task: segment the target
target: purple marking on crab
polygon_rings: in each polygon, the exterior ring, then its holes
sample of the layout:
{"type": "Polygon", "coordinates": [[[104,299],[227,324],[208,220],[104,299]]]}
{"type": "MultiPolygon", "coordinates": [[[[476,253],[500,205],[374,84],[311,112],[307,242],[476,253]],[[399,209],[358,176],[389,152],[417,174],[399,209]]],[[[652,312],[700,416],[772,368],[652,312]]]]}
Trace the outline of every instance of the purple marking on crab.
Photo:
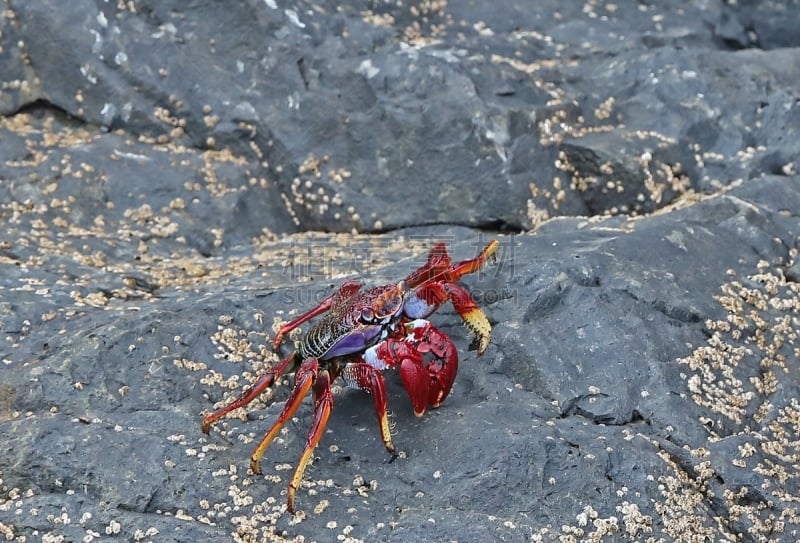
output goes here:
{"type": "Polygon", "coordinates": [[[351,354],[357,352],[364,351],[381,332],[383,328],[379,325],[374,325],[370,326],[365,326],[357,330],[350,333],[341,339],[320,358],[325,360],[336,357],[351,354]]]}

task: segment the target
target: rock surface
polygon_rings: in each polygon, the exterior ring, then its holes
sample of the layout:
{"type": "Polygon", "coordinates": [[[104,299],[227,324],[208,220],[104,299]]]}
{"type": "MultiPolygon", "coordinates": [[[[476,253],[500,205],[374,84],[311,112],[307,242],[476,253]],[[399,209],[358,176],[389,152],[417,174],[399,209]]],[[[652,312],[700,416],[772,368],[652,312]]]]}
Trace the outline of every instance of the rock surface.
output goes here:
{"type": "Polygon", "coordinates": [[[17,541],[86,541],[114,537],[135,541],[794,541],[800,539],[800,344],[800,217],[800,2],[666,2],[606,4],[543,0],[530,6],[516,2],[238,2],[4,0],[0,26],[0,435],[0,514],[0,536],[17,541]],[[226,402],[277,359],[269,347],[275,325],[330,293],[347,276],[378,283],[398,280],[422,263],[433,240],[445,239],[456,259],[472,257],[491,237],[501,241],[498,263],[463,279],[494,325],[491,345],[482,358],[467,350],[470,339],[451,308],[441,309],[432,319],[462,349],[459,376],[447,402],[416,420],[396,375],[386,376],[400,458],[392,462],[381,445],[370,398],[353,390],[337,389],[335,410],[297,500],[299,515],[285,513],[285,488],[307,433],[311,407],[305,404],[264,457],[264,477],[247,472],[247,455],[281,409],[290,379],[205,436],[198,425],[203,414],[226,402]]]}

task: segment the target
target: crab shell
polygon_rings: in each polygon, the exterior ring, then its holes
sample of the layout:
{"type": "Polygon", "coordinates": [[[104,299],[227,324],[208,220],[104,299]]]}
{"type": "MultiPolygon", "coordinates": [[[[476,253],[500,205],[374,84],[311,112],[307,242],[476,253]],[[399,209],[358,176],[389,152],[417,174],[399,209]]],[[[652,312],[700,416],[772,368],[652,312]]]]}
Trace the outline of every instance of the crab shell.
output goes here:
{"type": "Polygon", "coordinates": [[[354,294],[344,304],[328,313],[310,329],[297,346],[300,356],[304,359],[314,357],[320,360],[327,360],[364,351],[384,339],[395,330],[403,315],[408,291],[404,281],[398,283],[374,287],[363,292],[354,294]]]}

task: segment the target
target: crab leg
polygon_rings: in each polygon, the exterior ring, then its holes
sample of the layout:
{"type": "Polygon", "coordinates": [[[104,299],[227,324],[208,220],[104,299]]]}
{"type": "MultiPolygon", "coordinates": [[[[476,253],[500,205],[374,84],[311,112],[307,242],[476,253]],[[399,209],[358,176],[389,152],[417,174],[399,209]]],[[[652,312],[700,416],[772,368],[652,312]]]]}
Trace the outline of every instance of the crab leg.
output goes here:
{"type": "Polygon", "coordinates": [[[382,440],[388,452],[393,454],[395,449],[391,436],[387,410],[387,398],[384,380],[381,371],[369,363],[362,360],[346,364],[341,374],[349,387],[359,389],[368,393],[372,396],[378,420],[382,440]]]}
{"type": "Polygon", "coordinates": [[[491,326],[487,318],[467,290],[455,283],[443,282],[431,282],[423,285],[410,295],[406,303],[405,310],[406,315],[413,319],[424,319],[438,309],[440,305],[449,299],[452,303],[455,310],[461,317],[465,324],[474,334],[477,347],[477,354],[481,355],[488,347],[491,331],[491,326]]]}
{"type": "Polygon", "coordinates": [[[409,288],[414,288],[427,281],[435,275],[441,272],[451,266],[452,262],[447,250],[445,242],[438,242],[433,246],[429,252],[427,262],[418,269],[406,277],[405,281],[409,288]]]}
{"type": "Polygon", "coordinates": [[[247,405],[251,402],[266,389],[272,386],[277,379],[285,373],[290,372],[299,364],[300,360],[296,352],[293,352],[282,360],[277,365],[261,375],[255,383],[244,391],[237,399],[226,406],[210,414],[204,418],[201,424],[201,429],[204,433],[208,434],[212,424],[223,417],[230,412],[236,409],[247,405]]]}
{"type": "Polygon", "coordinates": [[[429,279],[450,282],[458,281],[464,275],[474,273],[484,266],[487,260],[496,260],[496,252],[500,243],[496,240],[492,240],[481,252],[477,257],[462,261],[449,267],[438,274],[429,279]]]}
{"type": "Polygon", "coordinates": [[[481,252],[477,257],[453,264],[449,256],[444,242],[439,242],[430,250],[427,263],[404,279],[409,287],[413,288],[431,281],[442,281],[450,283],[457,281],[464,275],[473,273],[479,270],[488,259],[495,259],[499,244],[498,240],[492,240],[481,252]]]}
{"type": "Polygon", "coordinates": [[[316,381],[319,368],[319,361],[315,358],[310,358],[303,362],[295,375],[295,385],[278,418],[268,432],[262,439],[252,454],[250,460],[250,467],[254,474],[261,474],[260,461],[268,447],[281,429],[295,413],[302,401],[316,381]]]}
{"type": "Polygon", "coordinates": [[[273,349],[277,350],[285,335],[309,320],[325,312],[349,298],[353,296],[361,288],[362,284],[353,280],[348,280],[336,291],[327,297],[315,307],[302,314],[289,322],[282,325],[279,329],[273,342],[273,349]]]}
{"type": "Polygon", "coordinates": [[[333,396],[331,390],[331,376],[328,370],[320,370],[313,386],[315,404],[313,421],[307,437],[307,441],[289,485],[288,490],[287,508],[289,512],[294,512],[294,506],[295,494],[301,483],[305,469],[324,431],[333,406],[333,396]]]}

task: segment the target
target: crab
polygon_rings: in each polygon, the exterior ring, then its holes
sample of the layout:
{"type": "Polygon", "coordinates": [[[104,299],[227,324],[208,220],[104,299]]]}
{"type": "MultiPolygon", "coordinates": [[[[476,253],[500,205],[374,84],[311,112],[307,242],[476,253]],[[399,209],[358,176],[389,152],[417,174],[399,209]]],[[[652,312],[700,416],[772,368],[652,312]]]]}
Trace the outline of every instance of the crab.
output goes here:
{"type": "Polygon", "coordinates": [[[318,305],[281,326],[272,344],[274,350],[278,350],[286,334],[315,317],[322,315],[296,345],[295,350],[262,375],[233,402],[203,418],[201,430],[207,434],[213,424],[234,410],[246,406],[285,374],[295,372],[294,387],[277,419],[250,456],[250,468],[254,474],[261,474],[260,460],[281,429],[292,418],[306,395],[312,391],[314,399],[313,418],[304,448],[288,487],[287,509],[293,513],[296,492],[301,483],[305,469],[324,431],[333,407],[332,382],[340,376],[348,386],[371,394],[378,420],[381,439],[387,451],[395,457],[387,411],[387,396],[382,371],[389,369],[399,369],[401,381],[410,398],[414,414],[420,418],[428,407],[438,407],[449,394],[456,376],[458,365],[458,351],[450,338],[426,319],[448,300],[474,336],[472,345],[480,356],[489,346],[491,325],[468,291],[457,283],[462,276],[476,272],[490,259],[495,260],[499,243],[494,239],[474,258],[453,264],[443,241],[435,244],[430,251],[426,263],[399,282],[363,289],[360,281],[348,280],[318,305]]]}

